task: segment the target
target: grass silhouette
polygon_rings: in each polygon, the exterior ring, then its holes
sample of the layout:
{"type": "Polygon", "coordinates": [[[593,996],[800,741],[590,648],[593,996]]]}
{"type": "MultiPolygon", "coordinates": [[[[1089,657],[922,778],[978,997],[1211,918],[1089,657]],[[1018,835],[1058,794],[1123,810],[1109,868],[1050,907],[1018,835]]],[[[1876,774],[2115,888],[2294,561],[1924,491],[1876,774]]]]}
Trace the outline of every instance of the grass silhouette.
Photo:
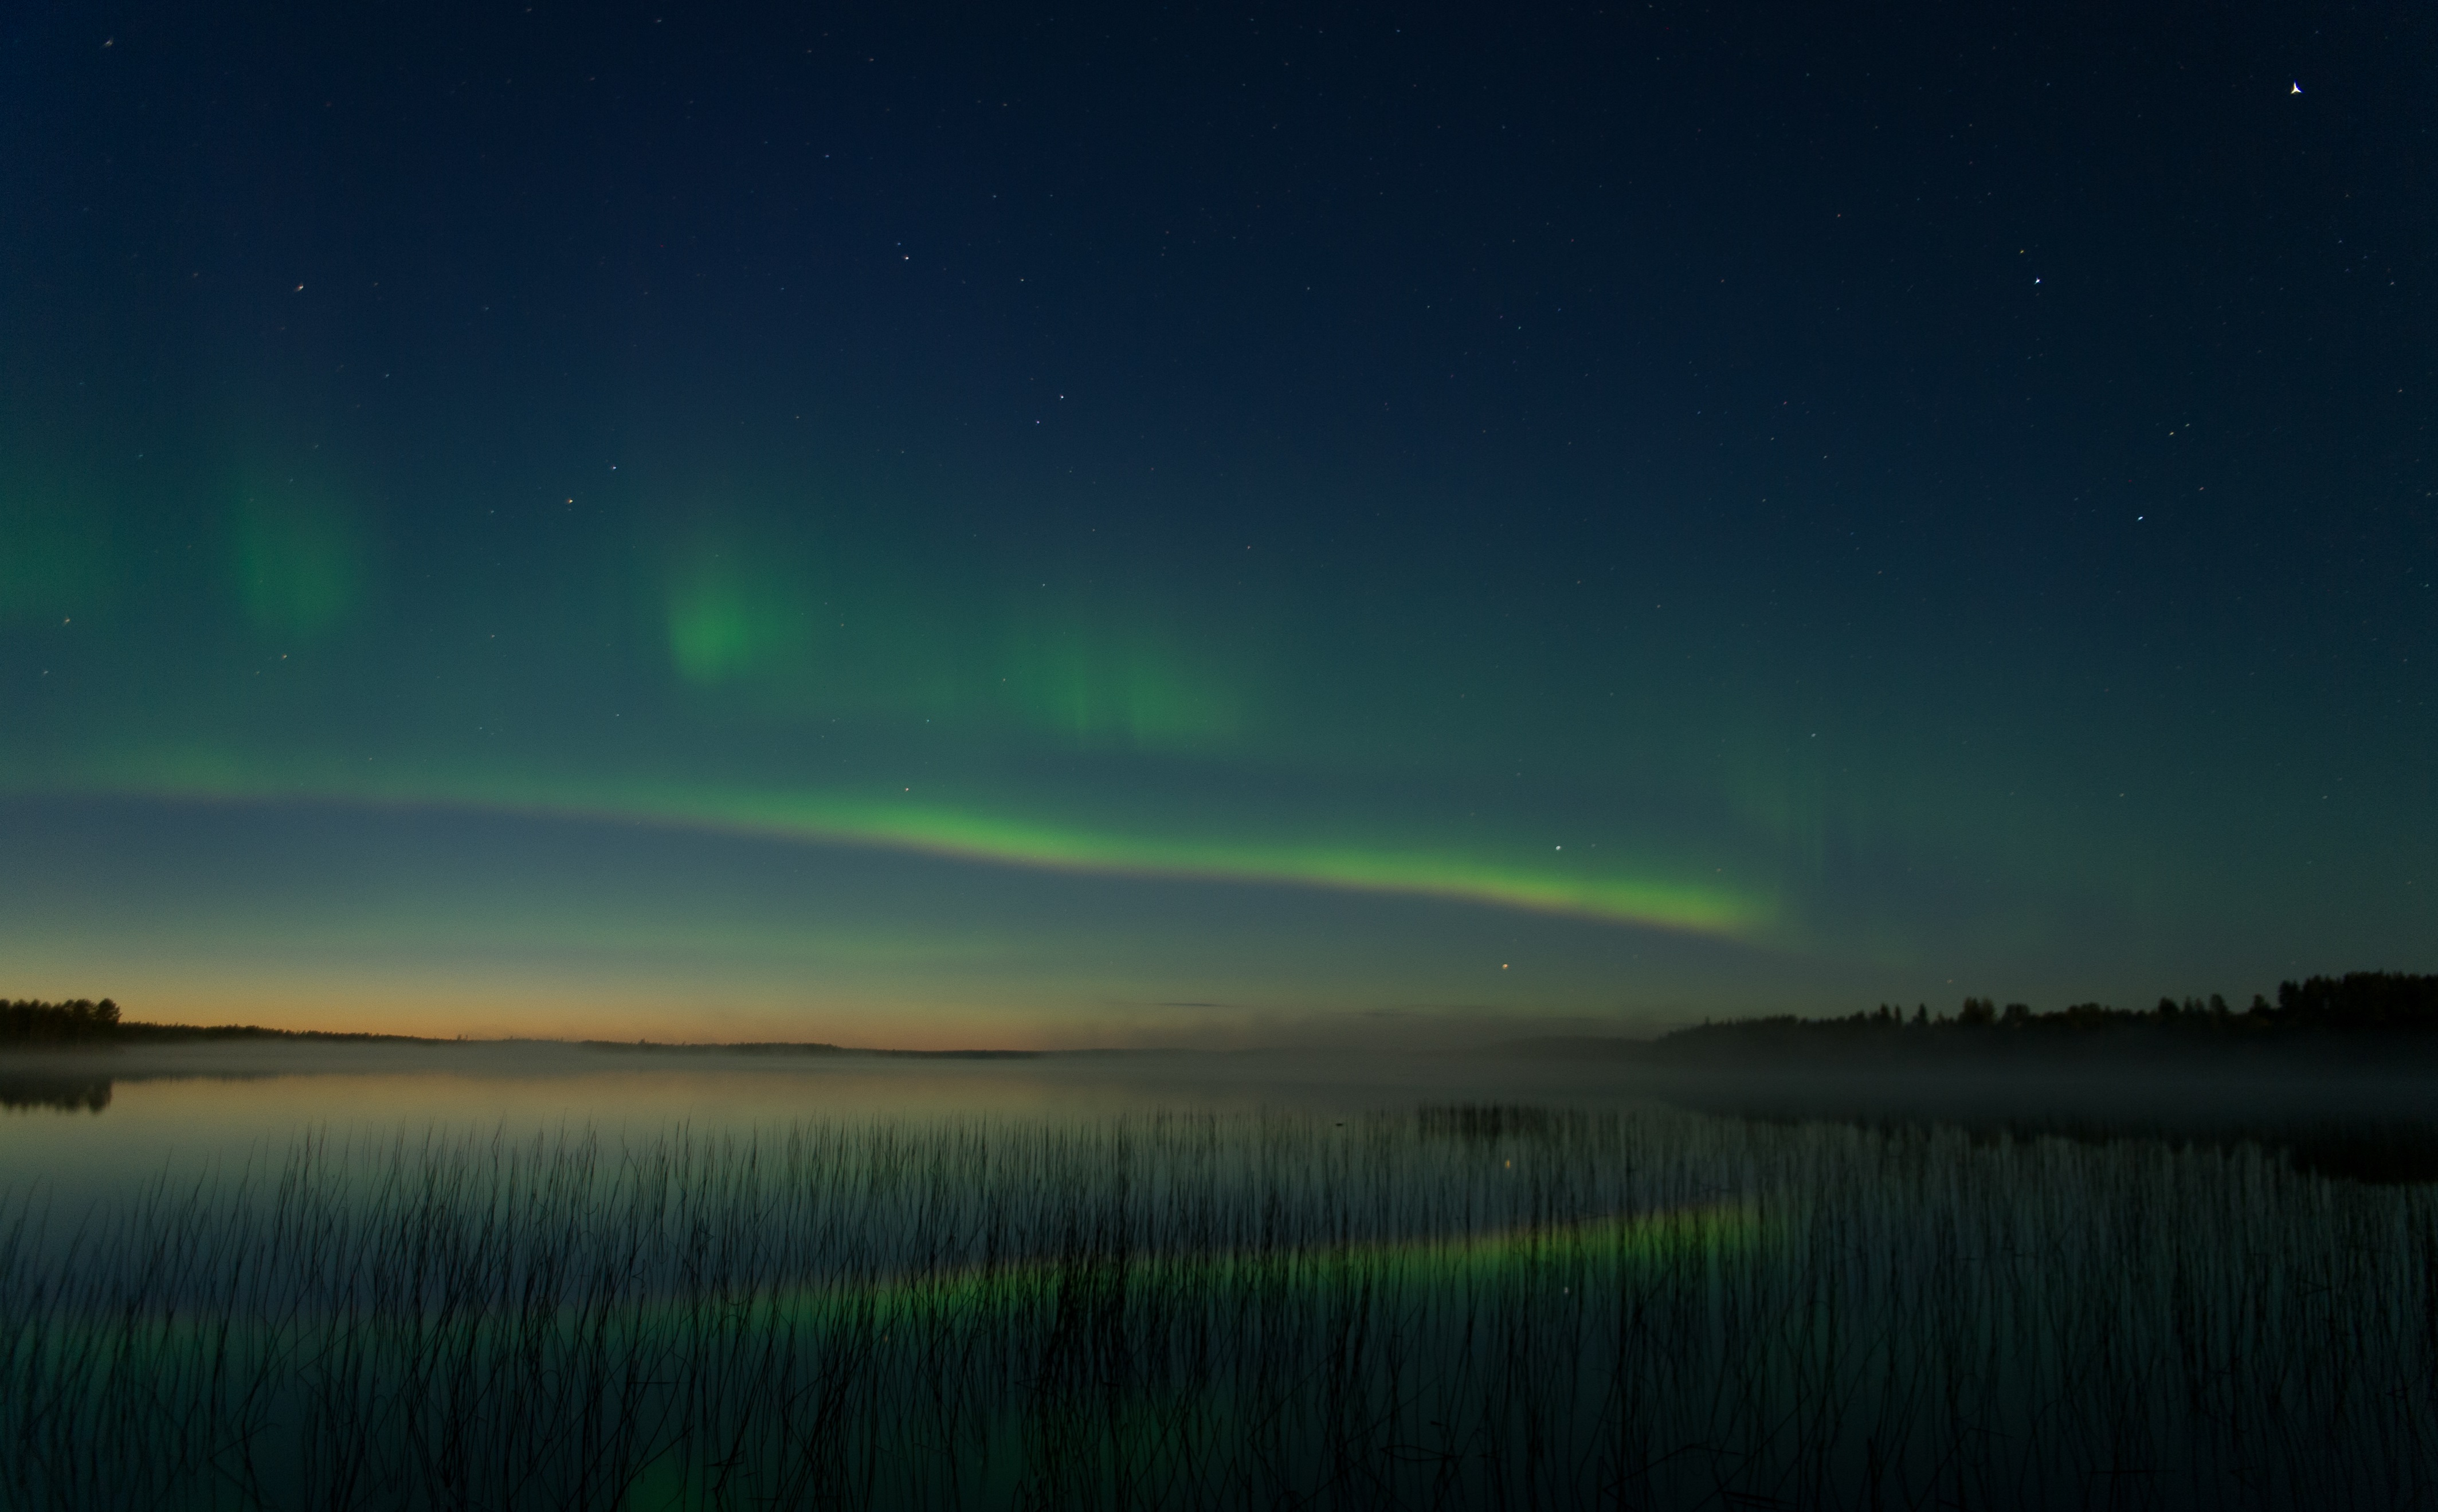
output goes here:
{"type": "Polygon", "coordinates": [[[61,1233],[55,1197],[15,1192],[0,1241],[0,1501],[11,1507],[229,1507],[2410,1505],[2438,1497],[2438,1193],[2326,1180],[2256,1151],[1746,1123],[1675,1112],[1439,1108],[1344,1121],[1284,1114],[807,1123],[741,1134],[443,1136],[368,1147],[308,1138],[278,1159],[195,1180],[61,1233]]]}

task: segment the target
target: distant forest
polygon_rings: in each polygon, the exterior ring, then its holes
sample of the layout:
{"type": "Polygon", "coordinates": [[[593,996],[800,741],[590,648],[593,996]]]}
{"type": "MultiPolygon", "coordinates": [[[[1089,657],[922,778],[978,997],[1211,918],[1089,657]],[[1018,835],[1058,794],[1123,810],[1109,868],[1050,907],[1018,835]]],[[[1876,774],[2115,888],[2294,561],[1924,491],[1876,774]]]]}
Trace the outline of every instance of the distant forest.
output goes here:
{"type": "MultiPolygon", "coordinates": [[[[1663,1052],[1737,1051],[1767,1046],[1918,1047],[2074,1046],[2112,1034],[2149,1045],[2278,1043],[2303,1039],[2386,1042],[2405,1038],[2438,1047],[2438,975],[2354,973],[2282,983],[2274,1005],[2256,993],[2248,1008],[2235,1011],[2222,996],[2163,998],[2150,1010],[2125,1010],[2092,1002],[2040,1013],[2019,1002],[2001,1007],[1991,998],[1967,997],[1953,1015],[1889,1005],[1842,1017],[1806,1020],[1793,1015],[1709,1023],[1672,1031],[1652,1046],[1663,1052]]],[[[124,1021],[119,1006],[108,998],[53,1003],[29,1000],[0,1001],[0,1046],[75,1046],[120,1044],[265,1039],[362,1043],[441,1044],[410,1036],[272,1029],[254,1026],[189,1026],[124,1021]]],[[[811,1054],[885,1053],[987,1057],[1023,1052],[855,1052],[825,1045],[686,1046],[584,1043],[596,1048],[698,1048],[811,1054]]]]}
{"type": "Polygon", "coordinates": [[[2438,1046],[2438,976],[2364,972],[2281,983],[2275,1004],[2255,993],[2247,1009],[2234,1010],[2222,996],[2163,998],[2150,1010],[2129,1010],[2090,1002],[2040,1013],[2020,1002],[2001,1007],[1990,998],[1966,997],[1955,1014],[1936,1013],[1918,1004],[1910,1014],[1895,1004],[1840,1018],[1803,1019],[1792,1015],[1709,1023],[1670,1032],[1657,1043],[1660,1048],[1682,1051],[1728,1050],[1793,1044],[1825,1048],[1829,1046],[2065,1047],[2111,1035],[2162,1047],[2171,1044],[2225,1045],[2408,1038],[2438,1046]]]}
{"type": "Polygon", "coordinates": [[[295,1031],[239,1025],[207,1026],[173,1025],[124,1020],[118,1004],[106,997],[98,1001],[81,999],[54,1003],[32,1000],[0,1000],[0,1046],[76,1046],[137,1043],[267,1039],[362,1043],[438,1043],[409,1036],[322,1031],[295,1031]]]}
{"type": "MultiPolygon", "coordinates": [[[[376,1033],[281,1029],[247,1025],[194,1026],[124,1020],[119,1005],[107,998],[52,1003],[34,1000],[0,1000],[0,1047],[73,1047],[138,1044],[249,1041],[454,1046],[470,1042],[376,1033]]],[[[616,1042],[576,1041],[583,1048],[607,1051],[710,1052],[739,1054],[964,1060],[1034,1059],[1046,1052],[1030,1050],[984,1049],[913,1050],[852,1048],[822,1043],[671,1044],[648,1041],[616,1042]]],[[[8,1094],[0,1089],[0,1107],[14,1106],[4,1100],[8,1094]]]]}
{"type": "Polygon", "coordinates": [[[122,1027],[120,1010],[113,1000],[78,1000],[59,1003],[21,1000],[0,1002],[0,1043],[26,1045],[70,1044],[115,1040],[122,1027]]]}

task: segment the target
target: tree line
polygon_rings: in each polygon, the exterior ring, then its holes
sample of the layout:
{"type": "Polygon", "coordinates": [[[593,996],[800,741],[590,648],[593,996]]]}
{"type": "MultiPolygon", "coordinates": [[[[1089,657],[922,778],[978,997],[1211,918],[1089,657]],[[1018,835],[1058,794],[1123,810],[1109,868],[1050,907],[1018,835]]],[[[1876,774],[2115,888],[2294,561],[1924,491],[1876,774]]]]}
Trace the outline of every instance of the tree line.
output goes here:
{"type": "Polygon", "coordinates": [[[107,998],[98,1001],[80,999],[52,1003],[35,1000],[0,1000],[0,1046],[35,1046],[106,1044],[270,1039],[324,1042],[442,1044],[412,1036],[318,1030],[286,1030],[249,1025],[195,1026],[124,1020],[119,1005],[107,998]]]}
{"type": "Polygon", "coordinates": [[[1788,1015],[1711,1023],[1674,1031],[1660,1043],[1690,1046],[1759,1037],[1832,1035],[1843,1037],[1935,1035],[1944,1037],[2018,1035],[2028,1041],[2134,1029],[2235,1040],[2293,1035],[2438,1035],[2438,975],[2359,972],[2281,983],[2275,1004],[2257,993],[2244,1010],[2234,1010],[2223,996],[2162,998],[2150,1010],[2121,1009],[2092,1001],[2040,1013],[2021,1001],[2000,1007],[1991,997],[1966,997],[1957,1012],[1934,1014],[1921,1003],[1910,1013],[1890,1003],[1843,1017],[1810,1019],[1788,1015]]]}
{"type": "MultiPolygon", "coordinates": [[[[2438,975],[2360,972],[2281,983],[2275,1004],[2255,993],[2247,1009],[2233,1010],[2223,996],[2162,998],[2149,1010],[2124,1010],[2091,1001],[2041,1013],[2018,1001],[2001,1007],[1990,997],[1966,997],[1957,1012],[1934,1014],[1922,1003],[1908,1015],[1900,1006],[1886,1004],[1841,1018],[1807,1019],[1790,1015],[1713,1023],[1673,1031],[1660,1043],[1687,1046],[1765,1036],[1834,1034],[1839,1036],[2004,1034],[2051,1038],[2136,1029],[2200,1036],[2239,1038],[2305,1033],[2345,1035],[2438,1034],[2438,975]]],[[[412,1042],[411,1036],[278,1030],[248,1026],[203,1027],[125,1022],[115,1000],[0,1000],[0,1045],[36,1046],[198,1039],[263,1038],[412,1042]]]]}
{"type": "Polygon", "coordinates": [[[121,1027],[121,1012],[115,1001],[106,998],[97,1002],[87,999],[52,1003],[30,1000],[0,1001],[0,1043],[39,1045],[82,1043],[115,1040],[121,1027]]]}

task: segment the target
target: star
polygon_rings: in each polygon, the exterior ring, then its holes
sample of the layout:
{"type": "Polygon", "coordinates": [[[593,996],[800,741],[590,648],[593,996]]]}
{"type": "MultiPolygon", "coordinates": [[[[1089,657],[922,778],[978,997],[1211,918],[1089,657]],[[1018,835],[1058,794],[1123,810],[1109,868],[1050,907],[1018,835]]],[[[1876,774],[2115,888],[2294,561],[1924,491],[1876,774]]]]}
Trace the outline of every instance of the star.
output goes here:
{"type": "Polygon", "coordinates": [[[2300,96],[2303,92],[2300,87],[2299,81],[2294,81],[2291,85],[2289,93],[2294,96],[2300,96]]]}

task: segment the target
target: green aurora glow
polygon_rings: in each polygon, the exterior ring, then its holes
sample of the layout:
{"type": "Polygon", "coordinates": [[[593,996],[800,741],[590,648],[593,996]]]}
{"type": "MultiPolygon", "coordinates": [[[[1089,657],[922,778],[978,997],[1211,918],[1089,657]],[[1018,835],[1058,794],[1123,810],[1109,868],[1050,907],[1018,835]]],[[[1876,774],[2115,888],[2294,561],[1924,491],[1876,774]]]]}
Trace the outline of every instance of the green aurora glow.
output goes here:
{"type": "MultiPolygon", "coordinates": [[[[1553,622],[1481,644],[1478,616],[1418,588],[1396,606],[1340,605],[1284,577],[1220,586],[1185,580],[1159,602],[1113,584],[1118,565],[1091,555],[1000,568],[955,550],[927,556],[764,505],[663,530],[657,505],[560,518],[544,542],[502,542],[497,569],[450,586],[363,522],[382,511],[308,482],[303,466],[232,488],[174,556],[143,549],[165,526],[138,495],[49,509],[23,476],[13,482],[6,617],[33,676],[0,751],[0,795],[311,805],[330,813],[434,809],[650,826],[906,853],[991,867],[1439,900],[1709,939],[1778,956],[1927,975],[1952,947],[2031,957],[2056,938],[2042,919],[2138,914],[2151,887],[2141,836],[2076,812],[2076,756],[2039,772],[2027,757],[2056,747],[1996,713],[1969,719],[1987,753],[1956,765],[1952,707],[1823,709],[1779,692],[1806,681],[1700,598],[1627,637],[1556,607],[1553,622]]],[[[1223,994],[1192,983],[1120,990],[1191,999],[1223,994]]],[[[640,921],[593,932],[605,941],[662,935],[640,921]]],[[[1572,967],[1570,1000],[1607,995],[1572,967]]],[[[1044,985],[1009,982],[1010,1002],[1038,1002],[1044,985]]],[[[945,962],[956,925],[928,926],[945,962]]],[[[892,998],[921,1001],[920,969],[892,998]]]]}
{"type": "Polygon", "coordinates": [[[1300,885],[1440,898],[1603,921],[1738,937],[1758,936],[1771,920],[1767,902],[1722,888],[1647,875],[1516,864],[1448,851],[1394,848],[1391,844],[1265,842],[1066,825],[928,801],[845,793],[742,791],[672,786],[635,788],[579,781],[517,782],[499,778],[436,784],[413,782],[391,785],[373,778],[318,783],[260,777],[234,759],[193,756],[158,764],[130,763],[109,768],[96,790],[204,800],[301,799],[387,805],[438,804],[515,813],[633,820],[785,838],[897,848],[963,860],[1131,876],[1300,885]]]}
{"type": "Polygon", "coordinates": [[[949,1035],[926,1003],[966,1002],[966,1029],[1043,1045],[1055,1015],[1170,1034],[1149,1003],[1239,1003],[1318,1022],[1408,1011],[1592,1029],[1927,999],[2144,1000],[2408,959],[2432,935],[2438,835],[2423,326],[2353,249],[2413,264],[2422,168],[2305,97],[2165,103],[2155,69],[2021,92],[2004,69],[1977,77],[2030,132],[2099,133],[2110,164],[2177,163],[2238,137],[2312,215],[2195,244],[2223,208],[2178,173],[2096,186],[2074,153],[2009,160],[1986,222],[1941,196],[1973,124],[1926,97],[1820,93],[1934,44],[1865,27],[1849,70],[1784,69],[1722,32],[1707,64],[1611,82],[1665,49],[1617,12],[1525,68],[1455,84],[1505,44],[1442,35],[1404,62],[1324,41],[1268,95],[1215,80],[1246,40],[1183,17],[1158,44],[1000,34],[974,53],[891,12],[750,57],[708,37],[537,39],[469,18],[467,45],[515,90],[456,99],[467,59],[309,18],[162,19],[98,54],[73,21],[36,10],[17,24],[16,131],[58,149],[0,164],[15,206],[0,280],[0,826],[22,864],[0,894],[9,993],[123,997],[162,1017],[277,997],[287,1023],[512,1031],[523,1002],[663,992],[652,1035],[881,1003],[860,1044],[949,1035]],[[855,934],[910,961],[889,986],[800,945],[855,934]],[[1015,938],[994,1021],[960,967],[977,938],[1015,938]],[[1761,120],[1841,138],[1827,174],[1797,174],[1761,120]],[[420,814],[452,849],[407,884],[368,871],[414,844],[420,814]],[[1046,109],[1124,81],[1153,92],[1105,117],[1046,109]]]}

